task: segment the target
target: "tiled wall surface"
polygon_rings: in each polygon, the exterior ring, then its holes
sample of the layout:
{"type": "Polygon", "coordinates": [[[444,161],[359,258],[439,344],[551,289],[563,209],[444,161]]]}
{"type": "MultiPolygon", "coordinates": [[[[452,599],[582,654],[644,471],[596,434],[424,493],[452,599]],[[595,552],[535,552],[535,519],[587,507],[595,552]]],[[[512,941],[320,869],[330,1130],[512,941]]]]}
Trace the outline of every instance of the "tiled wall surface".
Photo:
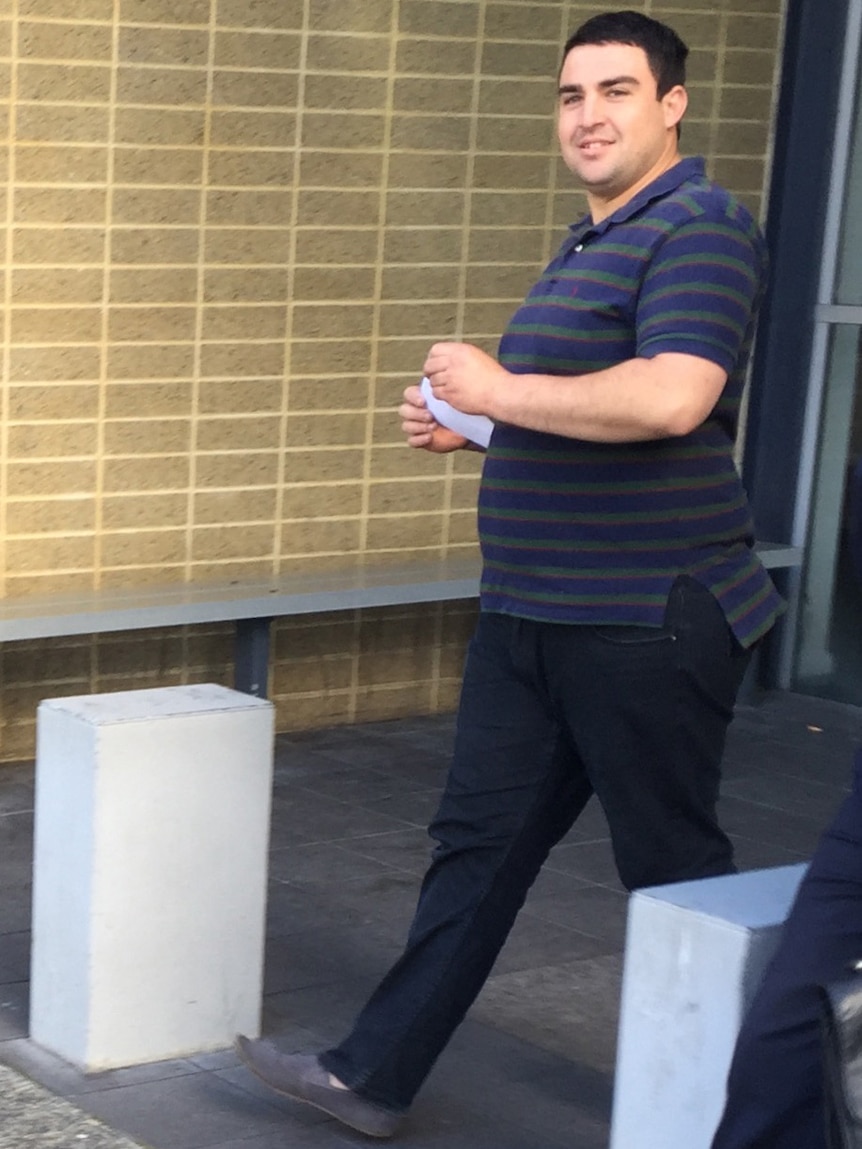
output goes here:
{"type": "MultiPolygon", "coordinates": [[[[477,458],[431,458],[404,448],[393,408],[436,338],[467,338],[492,351],[504,320],[583,203],[555,156],[552,118],[555,69],[566,33],[606,5],[548,0],[0,0],[0,216],[5,257],[0,442],[0,593],[17,596],[187,580],[220,580],[320,568],[360,553],[384,560],[473,546],[477,458]]],[[[451,707],[473,607],[465,605],[280,624],[273,681],[282,727],[451,707]]],[[[706,153],[713,174],[760,208],[780,32],[781,0],[628,0],[629,4],[674,24],[692,48],[685,151],[706,153]]],[[[31,754],[35,703],[44,696],[203,679],[229,680],[230,632],[200,629],[0,647],[0,758],[31,754]]]]}

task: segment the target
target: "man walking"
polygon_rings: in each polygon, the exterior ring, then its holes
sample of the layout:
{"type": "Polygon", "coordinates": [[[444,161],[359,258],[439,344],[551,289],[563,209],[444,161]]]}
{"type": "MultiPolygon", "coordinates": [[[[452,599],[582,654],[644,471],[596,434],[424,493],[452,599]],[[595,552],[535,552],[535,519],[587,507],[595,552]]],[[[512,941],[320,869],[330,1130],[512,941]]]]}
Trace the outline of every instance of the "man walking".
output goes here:
{"type": "MultiPolygon", "coordinates": [[[[586,189],[590,214],[574,226],[503,335],[496,360],[468,343],[437,343],[424,364],[435,398],[494,421],[479,494],[479,531],[483,556],[481,614],[466,664],[452,766],[430,833],[437,843],[404,952],[365,1006],[343,1043],[318,1055],[283,1054],[266,1042],[239,1039],[239,1051],[250,1068],[273,1089],[313,1104],[364,1134],[389,1137],[482,986],[546,857],[595,793],[607,816],[618,870],[627,889],[731,872],[733,848],[715,820],[724,738],[751,649],[780,613],[782,603],[754,552],[749,508],[732,459],[737,417],[765,268],[764,242],[746,209],[705,177],[703,161],[679,156],[679,126],[686,108],[685,46],[672,29],[636,12],[619,12],[591,18],[566,42],[558,83],[558,131],[563,160],[586,189]]],[[[468,447],[467,440],[435,422],[418,387],[409,387],[400,412],[410,446],[441,453],[468,447]]]]}

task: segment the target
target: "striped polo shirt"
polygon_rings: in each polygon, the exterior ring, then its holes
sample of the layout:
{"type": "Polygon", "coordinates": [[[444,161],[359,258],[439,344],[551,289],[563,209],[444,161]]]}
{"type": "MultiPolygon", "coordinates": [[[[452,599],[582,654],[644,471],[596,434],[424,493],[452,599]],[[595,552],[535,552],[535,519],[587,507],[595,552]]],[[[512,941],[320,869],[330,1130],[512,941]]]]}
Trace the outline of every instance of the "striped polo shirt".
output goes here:
{"type": "Polygon", "coordinates": [[[651,358],[663,352],[687,353],[717,363],[729,374],[722,396],[704,424],[685,436],[633,443],[598,443],[497,424],[485,460],[479,498],[479,531],[483,557],[481,609],[537,620],[562,623],[661,625],[671,585],[680,573],[694,577],[713,592],[740,644],[748,647],[768,630],[784,605],[754,552],[750,509],[732,455],[748,357],[767,266],[765,245],[755,222],[738,200],[706,178],[702,158],[681,161],[598,225],[588,217],[576,224],[507,327],[500,344],[499,360],[510,372],[568,376],[600,371],[635,357],[651,358]]]}

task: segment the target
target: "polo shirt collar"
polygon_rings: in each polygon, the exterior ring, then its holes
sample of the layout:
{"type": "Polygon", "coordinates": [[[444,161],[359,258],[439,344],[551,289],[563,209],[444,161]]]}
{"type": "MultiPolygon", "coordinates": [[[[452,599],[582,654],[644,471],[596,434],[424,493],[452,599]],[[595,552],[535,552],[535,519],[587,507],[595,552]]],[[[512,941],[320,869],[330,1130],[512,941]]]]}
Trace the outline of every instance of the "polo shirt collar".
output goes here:
{"type": "Polygon", "coordinates": [[[593,223],[589,214],[570,227],[570,231],[577,234],[577,239],[582,239],[589,235],[600,235],[616,224],[627,221],[649,204],[671,193],[687,181],[705,176],[705,161],[703,157],[697,156],[683,159],[658,177],[612,214],[597,224],[593,223]]]}

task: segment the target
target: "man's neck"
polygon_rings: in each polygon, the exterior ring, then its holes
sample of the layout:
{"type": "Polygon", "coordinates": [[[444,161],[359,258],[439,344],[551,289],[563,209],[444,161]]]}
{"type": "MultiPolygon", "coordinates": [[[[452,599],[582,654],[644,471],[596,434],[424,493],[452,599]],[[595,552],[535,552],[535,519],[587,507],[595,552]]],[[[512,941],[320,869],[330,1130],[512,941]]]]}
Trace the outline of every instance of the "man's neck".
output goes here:
{"type": "Polygon", "coordinates": [[[681,161],[682,157],[678,147],[674,144],[673,148],[662,154],[660,160],[643,175],[638,181],[623,192],[608,198],[587,190],[587,200],[590,214],[594,224],[598,224],[624,206],[645,188],[681,161]]]}

